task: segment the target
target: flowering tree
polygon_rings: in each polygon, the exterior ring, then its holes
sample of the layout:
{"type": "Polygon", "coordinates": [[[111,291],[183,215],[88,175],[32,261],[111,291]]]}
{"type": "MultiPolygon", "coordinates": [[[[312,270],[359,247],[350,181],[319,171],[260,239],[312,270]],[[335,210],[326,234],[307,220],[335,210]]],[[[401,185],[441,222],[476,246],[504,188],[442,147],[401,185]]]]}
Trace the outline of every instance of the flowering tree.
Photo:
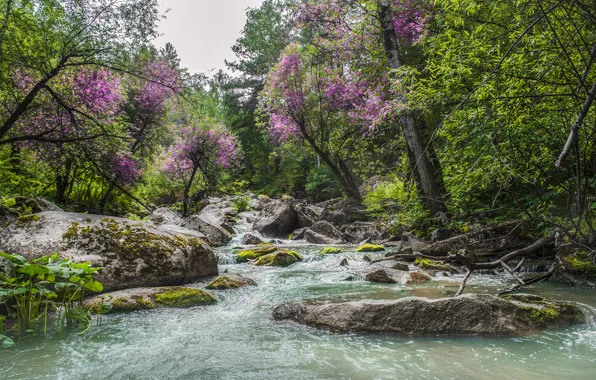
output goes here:
{"type": "Polygon", "coordinates": [[[374,124],[383,111],[386,85],[382,77],[375,78],[359,71],[357,66],[333,67],[333,56],[320,51],[311,52],[307,49],[291,45],[284,53],[278,63],[271,71],[262,96],[262,107],[270,116],[269,129],[274,139],[280,142],[296,137],[304,138],[316,153],[329,167],[340,182],[348,196],[357,201],[362,201],[358,187],[346,162],[351,146],[359,137],[369,135],[374,129],[374,124]]]}
{"type": "Polygon", "coordinates": [[[265,110],[270,116],[270,129],[274,137],[296,135],[303,137],[330,168],[342,184],[347,194],[355,200],[361,200],[345,158],[360,138],[374,134],[380,124],[390,124],[397,119],[402,126],[410,163],[418,183],[418,189],[425,204],[433,213],[444,209],[440,186],[441,181],[436,172],[424,143],[423,132],[426,128],[422,113],[410,104],[408,94],[413,84],[407,81],[415,76],[418,55],[416,47],[424,41],[432,15],[430,3],[424,0],[383,0],[371,1],[325,0],[303,2],[297,8],[297,18],[304,30],[314,34],[312,44],[299,49],[290,47],[270,74],[263,96],[265,110]],[[410,62],[406,62],[402,57],[407,51],[410,62]]]}
{"type": "Polygon", "coordinates": [[[199,173],[206,181],[212,181],[214,170],[218,168],[226,168],[231,167],[239,156],[237,141],[235,137],[224,130],[222,125],[214,125],[209,129],[205,126],[187,126],[180,129],[176,143],[171,146],[166,153],[162,169],[171,178],[181,181],[184,186],[184,215],[187,215],[190,204],[190,191],[199,173]]]}

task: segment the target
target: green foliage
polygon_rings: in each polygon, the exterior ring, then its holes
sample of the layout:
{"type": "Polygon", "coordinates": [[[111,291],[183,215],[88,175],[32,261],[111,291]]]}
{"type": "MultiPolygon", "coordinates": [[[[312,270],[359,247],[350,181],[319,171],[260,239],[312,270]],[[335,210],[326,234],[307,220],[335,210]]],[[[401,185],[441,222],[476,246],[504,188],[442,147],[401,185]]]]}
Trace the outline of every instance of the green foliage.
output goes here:
{"type": "Polygon", "coordinates": [[[247,211],[249,209],[250,199],[246,196],[242,196],[240,197],[235,197],[232,201],[233,206],[236,211],[240,213],[241,212],[247,211]]]}
{"type": "Polygon", "coordinates": [[[363,204],[371,215],[379,217],[386,217],[394,213],[404,209],[411,197],[409,193],[404,190],[404,186],[402,182],[395,182],[391,183],[381,183],[374,189],[370,190],[364,198],[363,204]]]}
{"type": "Polygon", "coordinates": [[[337,179],[326,165],[319,166],[316,166],[310,169],[306,179],[305,190],[308,196],[316,202],[320,202],[341,196],[341,185],[337,179]]]}
{"type": "MultiPolygon", "coordinates": [[[[74,263],[69,259],[60,260],[58,254],[43,257],[29,262],[21,256],[0,252],[0,258],[7,264],[7,268],[0,276],[0,304],[4,305],[8,314],[0,317],[0,333],[4,333],[3,322],[6,318],[14,318],[17,322],[12,329],[21,340],[26,336],[41,334],[48,335],[48,316],[52,308],[57,308],[58,314],[55,323],[55,328],[61,332],[65,327],[77,325],[85,330],[89,328],[91,322],[88,309],[83,306],[83,300],[87,292],[100,292],[104,289],[101,283],[93,279],[93,275],[100,269],[92,267],[90,263],[74,263]]],[[[2,338],[5,345],[11,343],[6,338],[2,338]]]]}

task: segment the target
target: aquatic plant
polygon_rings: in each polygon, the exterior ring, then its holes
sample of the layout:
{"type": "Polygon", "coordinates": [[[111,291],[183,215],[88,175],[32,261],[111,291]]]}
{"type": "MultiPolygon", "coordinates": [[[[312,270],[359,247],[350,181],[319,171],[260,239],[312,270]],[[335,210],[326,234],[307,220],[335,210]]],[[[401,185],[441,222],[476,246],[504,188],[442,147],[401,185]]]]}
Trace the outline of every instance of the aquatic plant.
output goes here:
{"type": "Polygon", "coordinates": [[[77,326],[85,330],[89,328],[91,322],[89,310],[83,306],[82,302],[87,292],[99,292],[103,291],[103,285],[94,279],[93,275],[101,269],[92,267],[90,263],[75,263],[68,259],[61,259],[59,254],[50,255],[30,261],[19,255],[0,252],[0,256],[7,264],[5,270],[0,273],[0,305],[4,306],[5,314],[0,316],[0,342],[6,347],[11,346],[12,339],[3,334],[14,333],[20,341],[27,336],[40,335],[48,336],[48,316],[51,311],[56,310],[55,329],[60,332],[66,327],[77,326]],[[3,322],[8,319],[13,319],[17,322],[7,332],[3,322]]]}

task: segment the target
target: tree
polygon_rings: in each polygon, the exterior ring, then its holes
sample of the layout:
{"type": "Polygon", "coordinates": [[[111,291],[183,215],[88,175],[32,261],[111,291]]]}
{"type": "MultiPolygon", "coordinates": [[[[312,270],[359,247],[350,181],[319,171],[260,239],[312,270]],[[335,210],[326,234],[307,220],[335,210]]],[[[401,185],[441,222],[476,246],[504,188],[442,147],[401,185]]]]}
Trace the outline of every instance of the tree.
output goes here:
{"type": "Polygon", "coordinates": [[[167,150],[163,165],[163,171],[173,179],[181,181],[184,185],[183,196],[183,214],[187,216],[190,209],[190,191],[199,174],[204,180],[209,183],[214,181],[215,170],[232,166],[239,155],[236,138],[226,131],[222,125],[194,125],[182,127],[178,132],[177,141],[167,150]]]}

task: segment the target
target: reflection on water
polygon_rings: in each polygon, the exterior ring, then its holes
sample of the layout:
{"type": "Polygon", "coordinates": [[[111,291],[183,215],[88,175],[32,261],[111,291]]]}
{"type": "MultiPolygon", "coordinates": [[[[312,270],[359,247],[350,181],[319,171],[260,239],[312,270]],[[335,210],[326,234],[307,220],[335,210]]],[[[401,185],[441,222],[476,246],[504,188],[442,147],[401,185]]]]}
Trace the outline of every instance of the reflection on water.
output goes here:
{"type": "MultiPolygon", "coordinates": [[[[290,323],[272,321],[271,314],[273,307],[285,301],[308,299],[354,300],[359,299],[393,299],[406,296],[445,297],[455,293],[462,277],[437,278],[437,282],[416,286],[404,286],[396,284],[374,284],[361,281],[343,281],[349,277],[358,280],[370,266],[352,248],[339,255],[319,256],[320,247],[300,245],[292,247],[307,257],[305,261],[286,268],[263,268],[242,264],[221,265],[220,271],[246,274],[260,285],[239,290],[218,292],[219,305],[180,310],[156,310],[104,317],[102,326],[94,326],[86,333],[22,344],[16,349],[0,350],[0,379],[406,379],[410,378],[437,379],[455,378],[464,379],[592,379],[596,372],[596,326],[590,325],[544,333],[538,336],[514,339],[463,338],[410,338],[375,334],[336,334],[290,323]],[[339,263],[345,256],[351,265],[342,268],[339,263]]],[[[585,309],[593,314],[596,291],[574,289],[549,284],[535,287],[532,292],[554,299],[572,300],[587,305],[585,309]]],[[[503,276],[473,276],[467,291],[494,293],[510,285],[503,276]]],[[[230,248],[222,248],[219,257],[232,257],[230,248]]]]}

